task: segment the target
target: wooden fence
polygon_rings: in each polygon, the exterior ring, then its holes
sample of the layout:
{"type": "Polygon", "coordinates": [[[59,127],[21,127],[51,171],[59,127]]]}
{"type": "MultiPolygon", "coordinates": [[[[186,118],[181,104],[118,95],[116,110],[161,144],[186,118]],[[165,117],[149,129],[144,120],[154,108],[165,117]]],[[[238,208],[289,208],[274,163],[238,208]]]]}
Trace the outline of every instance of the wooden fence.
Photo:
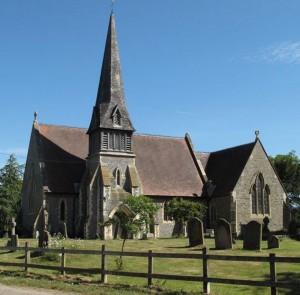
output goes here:
{"type": "Polygon", "coordinates": [[[290,288],[294,290],[300,289],[300,283],[277,282],[276,263],[300,263],[300,257],[278,257],[274,254],[265,257],[259,256],[240,256],[222,255],[208,254],[208,250],[204,247],[201,254],[188,254],[166,253],[155,253],[150,250],[147,252],[128,252],[112,251],[106,250],[105,245],[103,245],[101,250],[86,250],[58,248],[53,249],[47,248],[38,248],[28,247],[28,242],[24,247],[0,247],[1,251],[25,251],[24,262],[19,263],[13,262],[0,262],[0,266],[11,266],[24,267],[25,272],[29,272],[29,268],[44,269],[60,271],[63,276],[68,272],[81,272],[97,274],[101,275],[101,283],[106,283],[109,275],[124,276],[146,278],[149,286],[153,284],[153,279],[175,280],[203,282],[203,294],[210,294],[210,283],[231,284],[264,287],[269,287],[272,295],[277,294],[278,288],[290,288]],[[263,281],[236,279],[215,278],[210,275],[209,270],[209,260],[251,262],[264,262],[269,263],[270,270],[269,273],[269,280],[263,281]],[[163,274],[153,273],[153,266],[154,258],[191,259],[197,259],[202,260],[202,276],[163,274]],[[144,257],[148,259],[148,269],[147,273],[133,272],[129,272],[117,270],[109,270],[107,267],[107,256],[120,256],[122,252],[122,256],[140,257],[144,257]],[[101,268],[88,269],[71,267],[66,267],[66,254],[82,254],[97,255],[101,256],[101,268]],[[52,252],[61,254],[61,262],[60,266],[54,266],[34,264],[31,263],[31,252],[52,252]]]}

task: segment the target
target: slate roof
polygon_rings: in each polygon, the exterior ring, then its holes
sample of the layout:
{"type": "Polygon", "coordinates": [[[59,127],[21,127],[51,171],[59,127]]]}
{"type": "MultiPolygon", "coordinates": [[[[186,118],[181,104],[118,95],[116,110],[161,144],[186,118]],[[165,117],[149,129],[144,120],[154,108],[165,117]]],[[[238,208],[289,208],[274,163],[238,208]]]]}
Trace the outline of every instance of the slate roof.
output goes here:
{"type": "Polygon", "coordinates": [[[115,24],[114,15],[111,14],[110,18],[108,31],[106,41],[100,78],[96,102],[94,107],[90,126],[88,132],[90,133],[98,128],[119,129],[130,131],[135,131],[126,107],[121,70],[121,69],[115,24]],[[112,114],[117,108],[122,118],[122,128],[113,125],[112,114]]]}
{"type": "Polygon", "coordinates": [[[233,190],[248,160],[255,145],[256,141],[251,143],[235,147],[214,152],[210,153],[204,153],[198,152],[197,156],[200,160],[205,168],[206,173],[209,180],[211,180],[216,187],[214,191],[212,196],[229,196],[231,191],[233,190]]]}
{"type": "MultiPolygon", "coordinates": [[[[134,134],[133,137],[133,151],[136,155],[136,165],[139,176],[143,186],[144,194],[151,196],[185,196],[202,195],[203,184],[197,170],[185,139],[181,138],[134,134]]],[[[88,136],[85,128],[77,128],[40,124],[39,127],[41,154],[41,161],[45,161],[46,184],[51,192],[66,193],[74,193],[74,183],[79,183],[84,172],[85,168],[85,159],[88,153],[88,136]]]]}

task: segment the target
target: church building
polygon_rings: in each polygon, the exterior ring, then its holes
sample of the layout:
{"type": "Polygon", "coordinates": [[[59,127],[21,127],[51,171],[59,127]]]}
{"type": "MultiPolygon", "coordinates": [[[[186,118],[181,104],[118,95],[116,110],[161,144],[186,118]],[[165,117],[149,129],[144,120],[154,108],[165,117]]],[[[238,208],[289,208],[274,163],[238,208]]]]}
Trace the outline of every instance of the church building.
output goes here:
{"type": "Polygon", "coordinates": [[[182,137],[169,137],[136,133],[127,108],[124,94],[114,17],[111,13],[109,24],[97,97],[91,115],[91,120],[88,128],[80,128],[38,123],[36,115],[32,128],[22,191],[22,228],[27,234],[32,235],[37,231],[47,229],[52,234],[67,229],[69,237],[82,237],[90,239],[100,237],[107,239],[116,238],[122,234],[116,224],[103,228],[99,225],[110,218],[117,218],[117,212],[122,211],[127,215],[131,209],[122,204],[122,199],[129,194],[137,196],[144,195],[161,205],[150,231],[157,237],[171,237],[177,233],[177,225],[165,214],[168,203],[172,198],[179,197],[203,203],[207,206],[207,217],[203,220],[205,228],[214,228],[217,218],[224,218],[231,224],[233,233],[240,234],[243,226],[251,220],[261,221],[266,217],[270,219],[269,228],[272,232],[287,229],[289,218],[289,211],[287,207],[287,196],[260,140],[258,131],[253,142],[235,147],[211,153],[197,152],[188,133],[182,137]]]}

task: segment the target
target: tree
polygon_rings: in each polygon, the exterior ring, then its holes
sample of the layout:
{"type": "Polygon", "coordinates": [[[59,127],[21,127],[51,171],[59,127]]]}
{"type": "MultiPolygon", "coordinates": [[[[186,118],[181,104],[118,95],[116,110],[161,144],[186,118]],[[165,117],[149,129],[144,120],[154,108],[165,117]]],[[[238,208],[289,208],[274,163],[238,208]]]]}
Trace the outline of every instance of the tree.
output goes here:
{"type": "MultiPolygon", "coordinates": [[[[123,236],[123,240],[121,252],[123,253],[126,240],[131,236],[135,236],[142,231],[147,232],[149,231],[149,226],[153,221],[153,217],[157,212],[159,208],[159,205],[155,203],[149,198],[142,195],[138,196],[129,195],[124,198],[122,203],[130,208],[131,212],[129,214],[125,214],[123,211],[119,211],[116,213],[120,227],[127,233],[123,236]]],[[[122,253],[116,261],[118,269],[122,269],[123,266],[122,253]]],[[[111,219],[104,223],[104,226],[106,226],[116,222],[116,219],[111,219]]]]}
{"type": "Polygon", "coordinates": [[[270,157],[270,159],[276,170],[286,191],[288,196],[288,200],[291,207],[294,219],[298,215],[300,218],[300,159],[296,155],[295,151],[292,151],[286,155],[276,155],[274,158],[270,157]]]}
{"type": "Polygon", "coordinates": [[[174,219],[179,225],[179,229],[178,236],[182,236],[183,234],[184,227],[187,223],[189,221],[193,218],[196,217],[202,220],[205,215],[206,209],[206,208],[202,203],[185,200],[181,198],[173,198],[168,204],[167,208],[167,212],[170,218],[174,219]]]}
{"type": "Polygon", "coordinates": [[[0,170],[0,232],[3,233],[8,231],[10,225],[11,219],[19,214],[21,206],[21,200],[20,198],[22,185],[23,173],[23,165],[19,165],[14,155],[10,155],[6,165],[0,170]]]}

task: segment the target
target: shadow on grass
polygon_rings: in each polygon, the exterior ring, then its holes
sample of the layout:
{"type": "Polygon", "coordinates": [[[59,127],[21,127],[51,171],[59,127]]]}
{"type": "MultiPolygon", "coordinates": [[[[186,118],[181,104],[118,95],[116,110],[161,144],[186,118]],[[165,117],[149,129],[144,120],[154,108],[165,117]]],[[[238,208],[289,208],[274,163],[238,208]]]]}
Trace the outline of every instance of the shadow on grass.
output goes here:
{"type": "MultiPolygon", "coordinates": [[[[128,291],[132,294],[135,294],[135,292],[146,294],[156,295],[195,295],[200,293],[198,292],[188,292],[181,290],[170,290],[164,289],[159,286],[155,286],[145,287],[126,284],[103,284],[98,280],[87,280],[82,278],[65,276],[66,277],[58,276],[53,276],[42,274],[27,273],[23,272],[9,271],[0,271],[0,278],[5,277],[7,282],[7,278],[9,277],[13,279],[25,279],[26,281],[30,280],[49,282],[58,282],[69,285],[83,285],[85,289],[85,292],[88,291],[87,286],[96,286],[103,287],[104,292],[110,289],[120,291],[120,295],[124,289],[128,291]]],[[[41,283],[41,286],[34,286],[40,288],[48,288],[41,283]]],[[[60,290],[60,288],[55,288],[56,290],[60,290]]],[[[18,284],[16,285],[22,286],[22,284],[18,284]]],[[[78,293],[81,294],[87,294],[85,293],[78,293]]],[[[62,291],[66,291],[65,289],[62,291]]]]}
{"type": "Polygon", "coordinates": [[[6,252],[1,252],[0,255],[12,253],[14,251],[4,251],[6,252]]]}
{"type": "MultiPolygon", "coordinates": [[[[278,273],[277,276],[277,281],[287,283],[293,285],[286,288],[277,288],[277,290],[278,294],[293,295],[300,295],[300,273],[290,272],[286,272],[282,273],[278,273]]],[[[264,277],[266,281],[269,281],[270,279],[269,275],[265,275],[264,277]]],[[[258,286],[257,288],[256,287],[257,291],[259,290],[258,286]]],[[[254,294],[258,294],[260,293],[256,293],[254,294]]]]}

